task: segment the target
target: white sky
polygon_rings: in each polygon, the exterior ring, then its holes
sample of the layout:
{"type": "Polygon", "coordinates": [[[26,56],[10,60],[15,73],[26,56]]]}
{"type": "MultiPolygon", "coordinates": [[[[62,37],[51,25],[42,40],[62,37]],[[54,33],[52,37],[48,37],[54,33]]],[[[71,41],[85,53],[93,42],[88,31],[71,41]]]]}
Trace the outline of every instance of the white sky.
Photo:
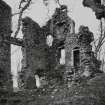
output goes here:
{"type": "MultiPolygon", "coordinates": [[[[99,22],[96,18],[94,14],[91,9],[83,7],[82,2],[82,0],[60,0],[62,4],[66,4],[68,7],[69,13],[68,13],[71,18],[75,21],[76,25],[76,33],[80,25],[84,25],[89,26],[90,30],[96,34],[98,32],[99,28],[99,22]]],[[[50,0],[49,10],[49,14],[48,15],[48,10],[43,4],[42,0],[31,0],[33,1],[31,5],[25,13],[24,17],[25,16],[29,16],[34,20],[40,24],[41,26],[44,25],[49,18],[48,16],[51,16],[54,11],[54,10],[57,5],[56,6],[53,0],[50,0]]],[[[19,62],[21,62],[22,55],[21,54],[21,47],[13,46],[12,47],[12,71],[15,76],[14,77],[16,81],[17,68],[17,64],[18,66],[19,62]]],[[[6,2],[12,7],[12,12],[14,13],[18,12],[18,5],[20,0],[3,0],[6,2]]],[[[13,31],[16,30],[17,24],[17,17],[16,15],[13,19],[13,31]]],[[[21,34],[17,37],[22,37],[22,34],[21,34]]],[[[15,86],[17,85],[15,81],[14,87],[15,86]]],[[[18,69],[20,69],[19,67],[18,69]]]]}

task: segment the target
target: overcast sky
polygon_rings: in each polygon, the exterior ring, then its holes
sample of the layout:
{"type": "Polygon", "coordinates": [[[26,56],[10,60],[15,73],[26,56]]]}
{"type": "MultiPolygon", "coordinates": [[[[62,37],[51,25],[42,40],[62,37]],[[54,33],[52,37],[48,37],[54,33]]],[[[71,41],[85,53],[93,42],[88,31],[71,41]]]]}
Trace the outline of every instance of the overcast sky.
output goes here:
{"type": "MultiPolygon", "coordinates": [[[[81,24],[86,25],[88,25],[93,32],[97,32],[96,31],[98,27],[98,23],[99,23],[91,9],[83,7],[82,2],[82,0],[60,0],[61,2],[61,4],[66,4],[68,7],[69,12],[69,16],[73,18],[71,19],[74,19],[76,23],[76,31],[81,24]]],[[[30,16],[33,20],[37,21],[40,25],[44,25],[45,23],[48,19],[48,11],[44,5],[43,4],[43,0],[31,0],[33,1],[27,12],[25,12],[25,16],[30,16]]],[[[12,11],[13,13],[18,12],[18,5],[20,0],[4,0],[12,7],[12,11]]],[[[56,7],[55,2],[54,4],[54,0],[48,0],[50,1],[49,10],[49,12],[50,10],[49,15],[51,15],[56,7]]]]}
{"type": "MultiPolygon", "coordinates": [[[[77,32],[80,25],[84,25],[89,26],[90,30],[94,33],[96,34],[99,29],[99,22],[96,18],[94,14],[91,9],[83,7],[82,2],[82,0],[60,0],[61,2],[61,4],[66,4],[68,7],[68,11],[69,11],[68,13],[71,18],[75,21],[76,25],[76,32],[77,32]]],[[[32,4],[31,5],[25,13],[24,16],[29,16],[34,20],[40,24],[40,26],[41,26],[45,25],[46,21],[50,18],[54,11],[54,10],[57,6],[54,2],[53,0],[49,0],[50,2],[49,7],[46,8],[43,4],[43,1],[41,0],[32,0],[32,4]],[[48,10],[49,8],[49,12],[48,14],[48,10]]],[[[14,77],[16,81],[17,68],[17,64],[18,66],[19,62],[21,62],[22,55],[21,54],[21,47],[13,46],[12,47],[12,58],[11,56],[12,60],[12,71],[15,76],[14,77]]],[[[3,0],[6,2],[10,5],[12,9],[12,13],[14,13],[18,12],[18,5],[20,0],[3,0]]],[[[13,31],[16,30],[17,26],[17,16],[13,17],[13,22],[12,20],[13,26],[12,24],[13,28],[12,26],[13,31]]],[[[18,37],[22,37],[22,33],[21,35],[20,33],[18,37]]],[[[15,81],[14,87],[15,86],[17,85],[15,81]]],[[[18,69],[20,69],[19,67],[18,69]]]]}

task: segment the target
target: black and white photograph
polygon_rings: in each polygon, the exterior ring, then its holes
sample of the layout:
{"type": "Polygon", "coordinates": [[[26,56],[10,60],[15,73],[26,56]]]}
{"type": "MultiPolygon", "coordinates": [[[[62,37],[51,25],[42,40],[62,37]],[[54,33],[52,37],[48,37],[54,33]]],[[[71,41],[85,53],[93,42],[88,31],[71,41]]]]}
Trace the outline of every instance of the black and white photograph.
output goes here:
{"type": "Polygon", "coordinates": [[[0,105],[105,105],[105,0],[0,0],[0,105]]]}

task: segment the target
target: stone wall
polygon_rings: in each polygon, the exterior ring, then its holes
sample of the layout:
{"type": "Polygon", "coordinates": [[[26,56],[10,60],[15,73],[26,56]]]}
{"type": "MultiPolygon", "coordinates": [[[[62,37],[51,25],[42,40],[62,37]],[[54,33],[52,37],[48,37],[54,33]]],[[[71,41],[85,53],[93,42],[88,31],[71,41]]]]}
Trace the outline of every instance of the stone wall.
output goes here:
{"type": "MultiPolygon", "coordinates": [[[[56,69],[60,72],[59,67],[61,66],[60,63],[61,51],[62,47],[64,49],[65,40],[67,35],[74,32],[75,31],[74,27],[75,23],[67,16],[67,7],[64,5],[63,4],[60,8],[56,8],[56,10],[54,14],[50,20],[46,23],[46,25],[41,28],[38,24],[28,17],[24,18],[23,21],[23,26],[22,30],[24,37],[23,36],[24,44],[25,45],[22,49],[23,54],[23,58],[22,62],[23,66],[22,71],[24,76],[22,77],[26,78],[25,81],[27,81],[29,77],[30,76],[35,79],[34,77],[35,73],[43,76],[45,75],[40,72],[39,74],[39,71],[41,71],[45,73],[47,73],[47,78],[49,74],[50,75],[49,79],[52,75],[53,78],[53,74],[55,75],[57,74],[53,72],[56,72],[56,69]],[[49,36],[50,34],[53,38],[52,46],[48,46],[46,42],[47,36],[49,36]],[[24,74],[25,73],[27,74],[24,74]]],[[[26,83],[27,85],[27,82],[26,83]]]]}
{"type": "Polygon", "coordinates": [[[10,48],[10,44],[9,44],[5,42],[4,43],[4,39],[8,37],[9,39],[11,35],[10,31],[11,33],[11,9],[6,3],[1,0],[0,1],[0,72],[1,70],[0,76],[1,74],[0,79],[0,85],[1,83],[0,87],[9,88],[13,87],[12,86],[11,75],[11,61],[10,58],[11,60],[10,52],[11,54],[10,48]]]}
{"type": "Polygon", "coordinates": [[[100,61],[99,61],[95,58],[94,53],[92,50],[92,48],[91,43],[94,39],[92,31],[91,33],[88,27],[84,26],[80,26],[79,32],[78,34],[72,33],[73,34],[68,34],[68,37],[67,35],[65,43],[65,47],[66,59],[65,57],[66,62],[65,67],[66,65],[66,70],[65,75],[66,73],[66,78],[70,79],[71,81],[71,79],[76,78],[74,79],[82,77],[84,77],[82,78],[87,77],[91,77],[95,75],[93,74],[100,72],[99,68],[100,66],[100,61]],[[73,78],[72,77],[73,75],[73,78]]]}
{"type": "MultiPolygon", "coordinates": [[[[80,73],[80,75],[85,71],[88,69],[89,71],[93,70],[95,63],[94,65],[93,58],[92,51],[92,47],[90,44],[93,40],[93,33],[89,31],[88,27],[82,26],[80,27],[79,31],[80,32],[76,34],[75,31],[75,23],[72,19],[68,17],[67,12],[67,7],[64,5],[63,4],[60,8],[56,8],[56,10],[54,14],[50,20],[46,23],[46,25],[41,28],[38,24],[28,17],[24,18],[23,21],[23,27],[22,29],[24,37],[23,36],[24,44],[24,48],[22,48],[23,55],[23,59],[22,61],[23,66],[22,70],[26,83],[30,81],[29,78],[31,78],[31,82],[32,81],[34,82],[30,84],[35,84],[35,74],[39,74],[37,75],[42,76],[46,75],[44,73],[48,74],[47,77],[49,75],[53,77],[53,72],[55,72],[54,75],[56,75],[56,70],[58,70],[60,75],[60,70],[62,65],[60,63],[61,54],[61,50],[64,49],[65,51],[65,63],[63,69],[65,73],[64,77],[68,75],[66,74],[73,75],[80,73]],[[47,36],[51,36],[53,39],[52,45],[50,46],[48,46],[46,42],[47,36]]],[[[30,86],[32,85],[27,85],[30,86]]]]}
{"type": "Polygon", "coordinates": [[[46,41],[45,37],[39,25],[30,18],[29,17],[25,17],[27,18],[24,18],[22,22],[23,22],[23,26],[22,30],[23,34],[24,47],[22,48],[23,56],[22,64],[23,64],[22,68],[22,72],[26,73],[24,74],[23,74],[25,79],[26,85],[26,86],[30,86],[31,87],[29,84],[30,82],[27,81],[30,81],[29,78],[33,79],[33,83],[34,82],[33,84],[32,81],[31,79],[31,85],[32,84],[34,85],[35,83],[35,74],[37,74],[41,76],[41,73],[38,72],[41,72],[46,71],[47,67],[47,62],[46,55],[47,57],[46,52],[47,48],[46,41]],[[28,85],[26,84],[28,83],[28,85]]]}

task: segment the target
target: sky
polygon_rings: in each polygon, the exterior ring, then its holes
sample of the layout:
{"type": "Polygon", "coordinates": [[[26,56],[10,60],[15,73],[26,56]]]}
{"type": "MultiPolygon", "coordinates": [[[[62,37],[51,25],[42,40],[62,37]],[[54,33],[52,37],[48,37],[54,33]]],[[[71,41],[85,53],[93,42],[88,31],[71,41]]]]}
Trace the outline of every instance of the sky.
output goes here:
{"type": "MultiPolygon", "coordinates": [[[[99,22],[96,18],[94,13],[91,9],[84,7],[83,8],[82,1],[83,0],[60,0],[60,3],[63,4],[67,5],[68,7],[68,15],[75,21],[76,25],[75,30],[76,28],[76,32],[78,32],[78,29],[80,25],[84,25],[89,27],[90,29],[95,35],[95,37],[97,37],[96,34],[97,35],[99,28],[99,22]]],[[[55,9],[55,8],[59,5],[55,4],[54,0],[49,0],[49,6],[47,7],[43,5],[43,1],[41,0],[32,0],[32,4],[31,5],[28,9],[27,12],[26,10],[23,17],[28,16],[30,17],[35,21],[41,26],[45,25],[49,18],[51,18],[52,14],[53,14],[55,9]]],[[[17,81],[16,83],[17,77],[17,70],[18,72],[21,68],[21,64],[20,66],[21,62],[20,64],[22,58],[21,47],[12,45],[11,48],[12,48],[11,51],[12,56],[11,57],[11,61],[12,59],[11,64],[12,68],[11,69],[13,76],[14,83],[14,87],[18,86],[17,85],[17,81]]],[[[18,12],[18,11],[17,7],[18,9],[19,1],[21,0],[4,0],[6,3],[10,5],[12,9],[12,13],[14,13],[18,12]]],[[[17,27],[17,20],[18,16],[14,16],[12,19],[12,30],[15,31],[17,27]]],[[[20,38],[22,38],[22,33],[20,32],[18,36],[20,38]]]]}

